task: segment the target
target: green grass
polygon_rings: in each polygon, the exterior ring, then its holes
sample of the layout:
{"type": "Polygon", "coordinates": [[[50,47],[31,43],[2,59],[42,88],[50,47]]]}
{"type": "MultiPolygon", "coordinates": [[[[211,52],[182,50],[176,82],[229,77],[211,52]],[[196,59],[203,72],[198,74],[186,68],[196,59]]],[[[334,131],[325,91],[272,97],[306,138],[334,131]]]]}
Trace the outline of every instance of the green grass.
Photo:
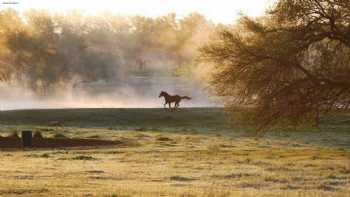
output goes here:
{"type": "Polygon", "coordinates": [[[34,110],[24,110],[4,111],[0,113],[0,124],[7,125],[19,125],[42,126],[47,126],[50,121],[61,121],[65,126],[72,127],[79,127],[84,128],[99,127],[121,129],[161,130],[170,131],[177,131],[182,129],[189,130],[203,129],[209,131],[226,130],[232,127],[231,126],[226,119],[224,112],[221,108],[186,108],[179,111],[171,111],[163,109],[139,109],[135,108],[133,109],[56,109],[34,110]]]}
{"type": "MultiPolygon", "coordinates": [[[[93,128],[106,129],[113,131],[124,130],[149,131],[176,132],[190,132],[218,134],[231,136],[244,135],[249,135],[254,136],[256,133],[253,125],[236,120],[232,121],[243,109],[237,109],[235,114],[229,118],[222,108],[184,108],[179,111],[171,111],[160,108],[93,108],[89,109],[44,109],[22,110],[0,111],[0,127],[1,131],[11,132],[18,131],[29,128],[33,128],[40,131],[65,130],[68,128],[76,128],[74,135],[78,133],[81,135],[76,129],[89,129],[93,128]],[[64,128],[53,127],[48,124],[53,121],[60,121],[64,126],[64,128]]],[[[350,133],[350,112],[346,111],[332,113],[322,118],[320,129],[306,126],[292,127],[275,127],[263,135],[276,137],[276,134],[282,136],[298,132],[307,140],[315,141],[315,139],[310,139],[306,136],[313,132],[338,133],[350,133]]]]}
{"type": "MultiPolygon", "coordinates": [[[[47,126],[50,121],[61,121],[65,126],[87,128],[96,127],[124,129],[138,129],[165,130],[176,131],[180,129],[198,130],[198,129],[210,131],[227,130],[234,128],[236,129],[242,127],[245,129],[250,125],[236,121],[229,121],[223,109],[224,108],[184,108],[179,111],[171,111],[160,108],[93,108],[89,109],[41,109],[0,111],[0,124],[5,125],[19,125],[42,126],[47,126]]],[[[346,111],[332,113],[322,118],[321,128],[350,128],[350,112],[346,111]]],[[[237,109],[237,117],[241,111],[245,109],[237,109]]]]}

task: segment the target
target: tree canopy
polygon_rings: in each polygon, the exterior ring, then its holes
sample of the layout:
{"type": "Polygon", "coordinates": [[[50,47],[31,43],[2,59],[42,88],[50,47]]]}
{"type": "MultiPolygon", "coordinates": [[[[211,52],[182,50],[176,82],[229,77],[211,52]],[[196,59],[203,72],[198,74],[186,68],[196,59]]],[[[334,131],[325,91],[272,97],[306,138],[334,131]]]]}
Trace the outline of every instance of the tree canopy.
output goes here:
{"type": "Polygon", "coordinates": [[[318,124],[321,115],[335,109],[348,109],[350,105],[350,1],[346,0],[279,0],[263,17],[257,18],[242,17],[237,25],[231,28],[222,29],[217,37],[206,46],[201,49],[201,55],[203,60],[212,62],[216,68],[211,82],[218,95],[225,96],[229,109],[238,104],[243,104],[250,107],[251,111],[247,117],[253,119],[259,129],[267,128],[279,123],[291,124],[310,123],[318,124]]]}

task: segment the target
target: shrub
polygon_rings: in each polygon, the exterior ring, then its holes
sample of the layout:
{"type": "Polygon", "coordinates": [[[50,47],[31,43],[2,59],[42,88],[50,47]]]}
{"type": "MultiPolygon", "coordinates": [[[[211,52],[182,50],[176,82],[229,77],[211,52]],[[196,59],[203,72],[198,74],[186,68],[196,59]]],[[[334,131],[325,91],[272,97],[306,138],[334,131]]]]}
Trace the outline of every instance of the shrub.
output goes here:
{"type": "Polygon", "coordinates": [[[44,138],[41,132],[37,131],[38,132],[35,132],[33,137],[37,139],[43,139],[44,138]]]}
{"type": "Polygon", "coordinates": [[[59,133],[57,133],[52,137],[57,138],[68,138],[64,135],[59,133]]]}
{"type": "Polygon", "coordinates": [[[15,131],[11,133],[6,137],[13,138],[17,138],[15,139],[20,138],[17,132],[15,131]]]}

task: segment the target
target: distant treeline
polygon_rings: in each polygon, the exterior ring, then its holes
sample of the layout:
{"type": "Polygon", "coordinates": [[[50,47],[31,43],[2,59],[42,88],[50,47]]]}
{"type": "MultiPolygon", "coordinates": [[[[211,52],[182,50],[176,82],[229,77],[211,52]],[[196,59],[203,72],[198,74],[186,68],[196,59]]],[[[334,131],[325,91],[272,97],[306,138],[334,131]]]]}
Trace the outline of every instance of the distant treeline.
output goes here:
{"type": "Polygon", "coordinates": [[[35,10],[22,14],[16,12],[12,10],[2,10],[0,14],[0,72],[2,81],[15,81],[34,91],[39,95],[45,95],[68,84],[73,84],[82,81],[117,80],[127,76],[128,71],[139,68],[143,69],[145,64],[158,74],[165,73],[170,74],[183,68],[188,69],[188,65],[194,64],[198,49],[210,36],[218,26],[209,21],[204,17],[198,14],[192,14],[180,19],[174,14],[153,18],[139,16],[125,17],[106,14],[93,16],[87,16],[77,12],[73,12],[61,14],[54,14],[44,11],[35,10]]]}

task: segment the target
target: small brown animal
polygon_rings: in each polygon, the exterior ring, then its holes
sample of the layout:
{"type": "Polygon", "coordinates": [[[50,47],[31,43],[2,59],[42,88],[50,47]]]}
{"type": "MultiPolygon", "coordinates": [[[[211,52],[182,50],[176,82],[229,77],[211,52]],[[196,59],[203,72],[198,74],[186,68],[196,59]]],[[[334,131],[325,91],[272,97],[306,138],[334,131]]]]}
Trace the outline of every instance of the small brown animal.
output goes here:
{"type": "Polygon", "coordinates": [[[165,91],[161,91],[160,96],[159,94],[159,98],[162,97],[164,97],[165,101],[164,106],[165,109],[167,104],[169,105],[169,109],[172,109],[171,107],[171,103],[175,102],[175,105],[173,109],[177,109],[178,108],[179,108],[181,100],[183,99],[187,99],[190,100],[191,98],[192,97],[184,96],[174,95],[170,95],[166,92],[165,91]]]}
{"type": "Polygon", "coordinates": [[[48,126],[57,127],[64,127],[63,123],[59,121],[50,121],[48,125],[48,126]]]}

